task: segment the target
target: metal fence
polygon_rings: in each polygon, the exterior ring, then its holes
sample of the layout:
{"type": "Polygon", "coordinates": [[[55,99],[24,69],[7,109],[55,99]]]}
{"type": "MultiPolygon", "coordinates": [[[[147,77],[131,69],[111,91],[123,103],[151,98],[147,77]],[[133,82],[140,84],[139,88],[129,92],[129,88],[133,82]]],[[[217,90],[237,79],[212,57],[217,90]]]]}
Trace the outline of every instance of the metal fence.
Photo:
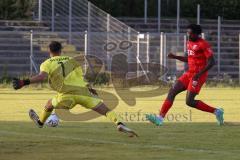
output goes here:
{"type": "MultiPolygon", "coordinates": [[[[105,64],[107,70],[111,70],[111,63],[113,56],[120,54],[124,54],[127,58],[128,63],[138,63],[137,68],[138,71],[142,69],[144,70],[144,64],[157,63],[168,68],[168,75],[166,76],[172,77],[179,74],[183,71],[184,66],[179,62],[167,59],[167,53],[172,52],[183,55],[186,50],[186,38],[184,34],[179,33],[139,33],[134,29],[116,19],[86,0],[39,0],[35,8],[35,17],[47,26],[49,26],[50,31],[38,32],[20,32],[23,34],[13,32],[9,33],[18,38],[23,38],[24,42],[29,40],[29,45],[24,48],[24,53],[29,46],[29,54],[30,73],[37,72],[40,61],[38,57],[42,57],[46,58],[47,54],[42,54],[47,51],[47,46],[51,40],[59,40],[65,47],[64,51],[70,55],[84,54],[87,55],[94,55],[100,57],[105,64]]],[[[227,29],[232,29],[235,24],[228,26],[219,16],[218,21],[199,21],[207,28],[204,28],[205,34],[205,38],[212,43],[216,54],[217,66],[210,72],[212,77],[220,78],[224,75],[228,75],[233,79],[240,79],[239,41],[239,37],[227,29]]],[[[2,33],[0,34],[7,38],[6,33],[2,33]]],[[[184,28],[185,22],[180,25],[184,28]]],[[[167,24],[173,25],[168,20],[167,24]]],[[[184,32],[182,28],[180,28],[180,32],[184,32]]],[[[129,67],[129,72],[131,72],[131,67],[129,67]]],[[[162,24],[162,30],[165,27],[162,24]]]]}
{"type": "MultiPolygon", "coordinates": [[[[178,46],[184,46],[184,35],[180,33],[185,32],[184,28],[189,23],[188,20],[181,19],[181,24],[179,15],[180,9],[180,4],[178,0],[177,9],[177,20],[164,22],[161,18],[161,12],[160,8],[161,4],[161,0],[158,1],[158,18],[154,21],[148,21],[152,23],[157,22],[155,27],[158,33],[148,34],[149,33],[142,34],[113,17],[86,0],[38,0],[35,10],[36,19],[45,23],[48,27],[49,25],[52,32],[68,32],[68,36],[63,36],[68,39],[68,43],[82,48],[83,44],[87,44],[87,48],[84,51],[91,55],[99,55],[106,63],[109,70],[110,68],[111,60],[113,55],[120,52],[128,56],[128,61],[129,63],[137,61],[140,62],[145,61],[149,62],[152,56],[162,65],[167,65],[166,53],[171,50],[174,52],[182,52],[184,48],[178,46]],[[119,50],[119,44],[125,44],[121,42],[131,42],[131,47],[127,50],[119,50]],[[159,35],[161,30],[170,32],[168,25],[177,27],[174,27],[172,32],[176,32],[176,34],[162,33],[162,36],[159,35]],[[87,43],[82,42],[83,36],[78,39],[72,37],[81,34],[83,31],[87,36],[83,39],[87,39],[87,43]],[[162,55],[156,56],[159,51],[162,55]]],[[[201,23],[204,27],[205,37],[213,46],[215,53],[217,64],[211,73],[213,77],[221,78],[225,73],[235,79],[239,77],[239,57],[237,52],[233,50],[237,49],[236,43],[238,39],[225,30],[227,24],[219,16],[217,21],[207,21],[200,18],[200,7],[199,5],[195,7],[198,11],[197,18],[197,24],[201,23]],[[231,44],[227,44],[228,41],[231,44]],[[232,46],[232,51],[228,50],[230,50],[232,46]]],[[[147,15],[147,7],[145,7],[145,15],[142,23],[148,24],[147,15]]],[[[174,74],[177,70],[176,68],[174,72],[173,66],[170,66],[169,73],[174,74]]],[[[168,64],[174,64],[171,60],[168,64]]],[[[147,6],[147,1],[145,1],[145,6],[147,6]]]]}
{"type": "MultiPolygon", "coordinates": [[[[52,41],[60,41],[63,45],[63,55],[75,56],[82,55],[89,56],[87,55],[95,56],[102,60],[105,65],[107,71],[111,71],[112,58],[116,55],[122,54],[127,57],[127,63],[129,64],[134,63],[132,64],[138,63],[140,68],[143,63],[147,64],[151,62],[159,62],[159,58],[157,58],[159,53],[159,46],[155,47],[150,46],[150,42],[151,38],[149,34],[142,34],[138,33],[137,35],[118,33],[96,32],[76,32],[73,34],[71,43],[69,43],[68,38],[68,32],[32,32],[28,33],[30,38],[30,60],[33,60],[30,64],[32,67],[31,71],[39,72],[36,66],[39,66],[39,62],[35,62],[33,57],[39,57],[39,54],[46,55],[48,44],[52,41]],[[109,36],[110,37],[118,37],[122,41],[109,38],[105,38],[109,36]],[[91,38],[91,40],[88,39],[91,38]]],[[[156,43],[160,44],[159,42],[156,43]]]]}
{"type": "MultiPolygon", "coordinates": [[[[59,41],[64,45],[63,54],[71,56],[86,55],[93,55],[98,57],[102,60],[106,67],[106,70],[111,70],[112,59],[115,55],[122,54],[126,56],[127,58],[129,72],[131,72],[131,63],[138,63],[137,67],[137,71],[147,71],[147,64],[159,63],[162,66],[166,66],[168,70],[165,78],[173,79],[183,73],[186,66],[181,62],[174,60],[169,60],[166,55],[170,52],[172,52],[182,56],[186,51],[186,34],[164,33],[159,34],[153,33],[148,33],[142,34],[138,33],[136,37],[135,37],[130,34],[125,35],[118,33],[93,32],[89,33],[87,32],[77,32],[73,34],[71,44],[68,40],[69,32],[0,32],[1,37],[5,40],[1,42],[1,46],[6,46],[0,49],[3,54],[1,54],[1,58],[5,62],[1,64],[2,68],[7,67],[14,75],[18,69],[22,68],[19,72],[19,74],[28,73],[33,74],[38,72],[40,63],[44,61],[48,56],[47,51],[47,47],[50,42],[54,40],[59,41]],[[104,39],[106,36],[117,37],[127,37],[129,38],[118,42],[104,39]],[[89,41],[88,37],[92,37],[92,41],[89,41]]],[[[240,44],[237,40],[238,47],[238,51],[237,55],[232,53],[233,58],[229,57],[231,54],[221,52],[220,56],[216,53],[214,58],[218,61],[219,56],[220,58],[219,62],[210,72],[210,77],[222,79],[218,76],[230,76],[230,79],[235,80],[239,80],[240,62],[239,58],[240,50],[239,51],[240,44]]],[[[207,40],[212,38],[209,33],[204,36],[207,40]]]]}
{"type": "Polygon", "coordinates": [[[142,40],[139,35],[137,31],[116,19],[86,0],[39,0],[35,10],[37,16],[39,20],[45,23],[50,27],[52,32],[68,32],[68,43],[77,46],[81,47],[81,40],[77,40],[74,36],[82,33],[83,31],[87,36],[87,47],[85,50],[88,54],[101,56],[105,61],[109,61],[105,64],[108,64],[108,68],[110,68],[110,62],[112,57],[116,51],[116,49],[108,49],[111,45],[122,44],[125,42],[131,41],[131,49],[125,50],[121,50],[121,52],[128,55],[129,61],[131,61],[132,57],[137,57],[139,53],[136,52],[142,52],[143,50],[147,50],[146,45],[141,45],[141,51],[138,47],[137,42],[142,43],[142,40]],[[108,47],[102,47],[102,46],[106,45],[108,47]]]}

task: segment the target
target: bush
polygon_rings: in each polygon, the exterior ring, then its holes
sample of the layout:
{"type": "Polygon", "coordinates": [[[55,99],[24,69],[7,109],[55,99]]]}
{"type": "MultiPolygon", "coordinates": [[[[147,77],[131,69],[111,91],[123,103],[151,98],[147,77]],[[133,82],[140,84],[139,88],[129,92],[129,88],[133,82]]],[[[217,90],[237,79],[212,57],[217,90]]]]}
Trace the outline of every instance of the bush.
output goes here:
{"type": "MultiPolygon", "coordinates": [[[[240,9],[239,11],[240,5],[239,0],[180,0],[181,10],[181,17],[196,18],[197,12],[197,4],[201,4],[201,17],[209,19],[216,19],[219,15],[227,19],[240,19],[240,9]]],[[[144,17],[144,0],[90,0],[90,1],[111,14],[116,17],[122,17],[126,16],[131,17],[144,17]]],[[[162,0],[161,9],[161,15],[164,17],[176,17],[177,10],[177,6],[176,0],[162,0]]],[[[158,0],[148,0],[148,17],[157,17],[157,12],[158,0]]]]}
{"type": "Polygon", "coordinates": [[[34,5],[34,0],[0,0],[0,19],[8,20],[25,19],[30,19],[32,18],[32,14],[34,5]]]}
{"type": "Polygon", "coordinates": [[[6,63],[3,67],[3,73],[1,78],[0,79],[0,84],[5,84],[3,85],[8,84],[11,82],[11,77],[8,76],[7,69],[7,65],[6,63]]]}
{"type": "Polygon", "coordinates": [[[224,74],[211,78],[213,79],[208,80],[206,84],[207,84],[208,87],[238,87],[239,85],[239,80],[235,79],[234,79],[229,75],[225,73],[222,73],[224,74]]]}
{"type": "Polygon", "coordinates": [[[103,72],[104,73],[93,74],[89,74],[85,75],[85,78],[86,80],[94,85],[109,85],[110,80],[110,76],[109,73],[103,72]]]}

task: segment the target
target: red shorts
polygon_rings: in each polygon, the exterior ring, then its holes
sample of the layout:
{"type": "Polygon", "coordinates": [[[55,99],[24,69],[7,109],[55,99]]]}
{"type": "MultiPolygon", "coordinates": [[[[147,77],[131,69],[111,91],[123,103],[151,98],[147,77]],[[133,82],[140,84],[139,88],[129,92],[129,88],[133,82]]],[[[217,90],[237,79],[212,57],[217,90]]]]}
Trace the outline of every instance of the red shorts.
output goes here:
{"type": "Polygon", "coordinates": [[[198,94],[200,91],[202,86],[206,81],[208,74],[206,73],[201,76],[198,80],[196,84],[194,84],[192,79],[193,77],[196,73],[186,72],[183,75],[177,79],[185,86],[187,90],[198,94]]]}

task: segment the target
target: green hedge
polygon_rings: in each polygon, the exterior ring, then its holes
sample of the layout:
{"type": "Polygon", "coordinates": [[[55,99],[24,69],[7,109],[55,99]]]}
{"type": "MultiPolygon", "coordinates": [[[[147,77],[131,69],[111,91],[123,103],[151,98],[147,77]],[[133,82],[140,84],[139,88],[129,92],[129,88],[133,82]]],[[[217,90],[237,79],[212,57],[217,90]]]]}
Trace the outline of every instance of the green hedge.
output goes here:
{"type": "Polygon", "coordinates": [[[0,0],[0,19],[5,20],[10,20],[27,19],[31,19],[32,17],[33,10],[34,4],[34,0],[0,0]]]}
{"type": "MultiPolygon", "coordinates": [[[[181,4],[181,17],[189,17],[191,18],[196,17],[197,4],[201,4],[201,9],[202,18],[216,19],[218,15],[222,16],[226,19],[240,19],[240,0],[180,0],[181,4]]],[[[116,17],[143,17],[144,13],[144,0],[89,0],[94,4],[116,17]]],[[[0,19],[31,19],[34,5],[37,0],[0,0],[0,19]]],[[[177,9],[176,2],[178,0],[162,0],[161,13],[163,17],[176,17],[176,7],[177,9]]],[[[157,17],[157,10],[158,0],[148,0],[148,17],[157,17]]]]}
{"type": "Polygon", "coordinates": [[[87,74],[85,75],[85,79],[89,82],[94,85],[109,85],[110,81],[110,74],[105,72],[104,73],[94,74],[87,74]]]}
{"type": "MultiPolygon", "coordinates": [[[[240,0],[180,0],[181,6],[181,17],[188,17],[192,18],[196,17],[197,12],[197,4],[201,4],[201,10],[202,18],[216,19],[219,15],[224,17],[226,19],[240,19],[240,0]]],[[[122,17],[126,16],[131,17],[143,17],[144,13],[144,0],[90,0],[90,1],[109,13],[116,17],[122,17]]],[[[176,0],[162,0],[161,13],[163,17],[176,17],[176,11],[177,5],[176,0]]],[[[148,0],[148,13],[149,17],[157,17],[157,6],[158,0],[148,0]]]]}

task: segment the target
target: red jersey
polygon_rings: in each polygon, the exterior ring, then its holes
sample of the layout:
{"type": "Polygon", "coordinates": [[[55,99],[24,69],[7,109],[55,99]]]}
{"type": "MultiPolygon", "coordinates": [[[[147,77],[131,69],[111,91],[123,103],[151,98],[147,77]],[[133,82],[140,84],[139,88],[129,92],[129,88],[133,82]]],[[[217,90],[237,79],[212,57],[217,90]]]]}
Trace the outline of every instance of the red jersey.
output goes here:
{"type": "Polygon", "coordinates": [[[190,72],[197,73],[205,67],[207,63],[207,59],[213,55],[213,51],[212,51],[210,46],[208,42],[201,38],[194,42],[190,41],[187,42],[188,60],[188,71],[190,72]]]}

